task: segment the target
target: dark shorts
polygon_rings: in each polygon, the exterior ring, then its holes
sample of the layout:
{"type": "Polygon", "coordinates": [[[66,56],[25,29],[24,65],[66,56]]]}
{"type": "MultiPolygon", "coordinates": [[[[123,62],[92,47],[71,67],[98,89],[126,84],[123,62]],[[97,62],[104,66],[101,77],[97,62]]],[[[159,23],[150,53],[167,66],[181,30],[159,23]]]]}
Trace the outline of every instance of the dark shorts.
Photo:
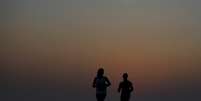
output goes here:
{"type": "Polygon", "coordinates": [[[130,94],[121,94],[121,101],[129,101],[130,97],[130,94]]]}
{"type": "Polygon", "coordinates": [[[97,101],[104,101],[106,96],[106,94],[102,93],[100,94],[96,94],[97,101]]]}

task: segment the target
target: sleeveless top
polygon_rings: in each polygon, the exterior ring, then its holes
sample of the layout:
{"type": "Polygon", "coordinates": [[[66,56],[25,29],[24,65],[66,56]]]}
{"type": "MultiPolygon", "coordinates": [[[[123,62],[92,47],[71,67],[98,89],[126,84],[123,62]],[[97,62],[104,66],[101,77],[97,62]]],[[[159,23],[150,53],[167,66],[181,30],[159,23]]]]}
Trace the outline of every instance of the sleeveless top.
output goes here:
{"type": "Polygon", "coordinates": [[[120,84],[121,89],[122,87],[122,92],[121,90],[122,94],[128,94],[132,91],[130,91],[130,86],[131,88],[132,84],[130,81],[122,81],[120,84]]]}
{"type": "Polygon", "coordinates": [[[96,77],[95,79],[96,85],[96,93],[99,94],[106,94],[106,89],[107,88],[106,79],[108,78],[104,77],[99,77],[101,78],[96,77]]]}

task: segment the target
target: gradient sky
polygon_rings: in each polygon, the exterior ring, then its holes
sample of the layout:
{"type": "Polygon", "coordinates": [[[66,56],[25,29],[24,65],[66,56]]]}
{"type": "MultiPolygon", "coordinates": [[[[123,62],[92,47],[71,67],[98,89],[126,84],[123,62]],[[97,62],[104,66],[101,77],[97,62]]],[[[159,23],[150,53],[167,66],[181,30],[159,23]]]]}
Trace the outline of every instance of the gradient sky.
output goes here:
{"type": "Polygon", "coordinates": [[[17,101],[17,99],[25,99],[28,101],[41,101],[48,98],[54,101],[69,99],[67,101],[80,101],[85,98],[88,101],[95,101],[94,91],[91,87],[91,83],[96,73],[98,63],[104,66],[106,73],[112,82],[112,86],[109,90],[108,99],[113,100],[118,99],[116,91],[117,86],[123,72],[128,72],[130,80],[135,84],[138,101],[175,101],[186,100],[197,101],[201,88],[201,33],[201,16],[200,7],[201,1],[197,0],[104,0],[7,0],[1,2],[2,14],[1,23],[0,48],[0,57],[3,74],[3,80],[7,88],[1,92],[4,96],[3,98],[13,101],[17,101]],[[79,96],[74,99],[75,96],[79,96]]]}

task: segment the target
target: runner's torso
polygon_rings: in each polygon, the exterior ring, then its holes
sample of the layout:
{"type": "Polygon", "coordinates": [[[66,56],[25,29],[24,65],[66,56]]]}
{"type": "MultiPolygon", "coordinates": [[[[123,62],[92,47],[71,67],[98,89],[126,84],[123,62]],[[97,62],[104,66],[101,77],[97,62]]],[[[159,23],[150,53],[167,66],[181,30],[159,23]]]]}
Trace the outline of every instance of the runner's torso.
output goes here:
{"type": "Polygon", "coordinates": [[[106,93],[107,84],[106,83],[106,77],[96,77],[96,92],[99,93],[106,93]]]}

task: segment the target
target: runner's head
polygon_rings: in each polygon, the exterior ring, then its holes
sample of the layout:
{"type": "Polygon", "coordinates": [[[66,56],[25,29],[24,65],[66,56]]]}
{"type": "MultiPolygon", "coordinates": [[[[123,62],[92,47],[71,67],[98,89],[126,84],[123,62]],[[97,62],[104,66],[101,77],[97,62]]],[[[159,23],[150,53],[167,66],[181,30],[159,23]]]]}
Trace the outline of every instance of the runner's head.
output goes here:
{"type": "Polygon", "coordinates": [[[98,77],[103,76],[104,72],[104,69],[103,68],[99,68],[97,72],[97,75],[98,77]]]}
{"type": "Polygon", "coordinates": [[[125,72],[122,77],[123,77],[124,80],[127,80],[128,76],[127,72],[126,74],[125,72]]]}

